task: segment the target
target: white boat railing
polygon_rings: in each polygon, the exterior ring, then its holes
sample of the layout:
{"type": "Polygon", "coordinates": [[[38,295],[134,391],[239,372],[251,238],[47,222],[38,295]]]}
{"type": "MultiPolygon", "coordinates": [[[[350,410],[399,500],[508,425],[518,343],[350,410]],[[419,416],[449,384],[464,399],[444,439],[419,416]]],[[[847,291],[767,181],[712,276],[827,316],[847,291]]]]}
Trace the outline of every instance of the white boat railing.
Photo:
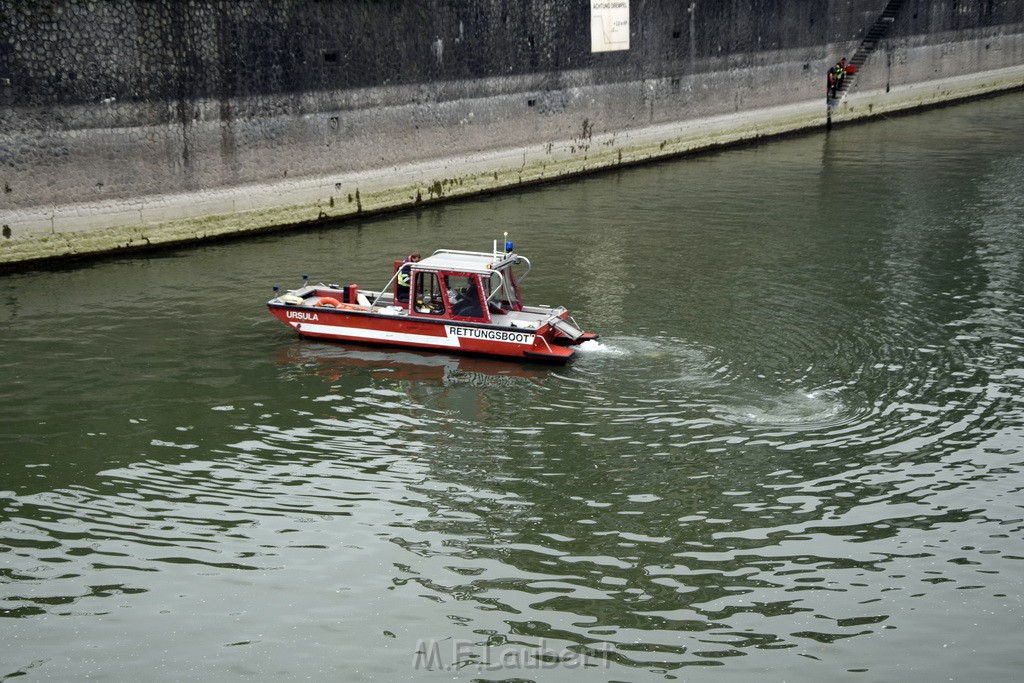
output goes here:
{"type": "Polygon", "coordinates": [[[381,290],[381,291],[377,296],[371,303],[371,308],[376,306],[376,305],[385,294],[389,292],[391,286],[401,272],[402,268],[401,267],[397,269],[392,277],[381,290]]]}

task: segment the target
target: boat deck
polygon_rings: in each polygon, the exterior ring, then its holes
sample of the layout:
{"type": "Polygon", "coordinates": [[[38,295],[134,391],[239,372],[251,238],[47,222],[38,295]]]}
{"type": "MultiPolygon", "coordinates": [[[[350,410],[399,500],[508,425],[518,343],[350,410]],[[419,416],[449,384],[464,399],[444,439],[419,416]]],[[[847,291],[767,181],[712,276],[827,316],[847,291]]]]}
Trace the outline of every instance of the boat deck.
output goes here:
{"type": "MultiPolygon", "coordinates": [[[[559,314],[563,309],[543,306],[525,306],[522,311],[511,311],[504,313],[491,313],[491,325],[498,327],[532,330],[538,329],[554,315],[559,314]]],[[[363,309],[365,312],[426,320],[439,320],[462,323],[466,322],[438,316],[410,314],[407,308],[396,306],[393,294],[388,292],[383,293],[367,290],[358,290],[359,295],[372,305],[363,309]]],[[[320,284],[307,286],[290,292],[297,299],[284,302],[292,305],[317,306],[321,299],[329,297],[342,302],[345,290],[337,286],[320,284]]],[[[469,323],[473,324],[489,324],[487,323],[469,323]]]]}

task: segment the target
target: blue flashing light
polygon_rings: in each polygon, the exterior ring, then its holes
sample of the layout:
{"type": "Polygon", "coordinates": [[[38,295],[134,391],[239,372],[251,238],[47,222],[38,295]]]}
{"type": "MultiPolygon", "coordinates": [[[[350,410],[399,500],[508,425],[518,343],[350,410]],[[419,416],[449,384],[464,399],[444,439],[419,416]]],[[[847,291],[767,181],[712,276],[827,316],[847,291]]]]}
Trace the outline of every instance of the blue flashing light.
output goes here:
{"type": "Polygon", "coordinates": [[[512,241],[506,241],[505,244],[505,249],[506,253],[510,253],[513,252],[514,247],[512,241]]]}

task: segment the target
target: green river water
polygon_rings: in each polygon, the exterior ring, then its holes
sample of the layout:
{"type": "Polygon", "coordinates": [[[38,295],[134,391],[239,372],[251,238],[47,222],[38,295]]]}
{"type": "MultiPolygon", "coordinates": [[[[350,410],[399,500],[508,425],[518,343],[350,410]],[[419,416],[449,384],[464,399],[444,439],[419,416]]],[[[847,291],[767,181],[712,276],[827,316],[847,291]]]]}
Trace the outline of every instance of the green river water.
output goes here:
{"type": "Polygon", "coordinates": [[[330,228],[0,275],[0,680],[97,681],[471,681],[1009,681],[1024,669],[1024,247],[1024,92],[947,108],[330,228]],[[485,250],[506,231],[535,267],[522,285],[527,302],[567,306],[582,325],[603,335],[563,368],[303,341],[266,312],[272,285],[297,286],[305,272],[315,281],[384,285],[393,259],[441,248],[485,250]]]}

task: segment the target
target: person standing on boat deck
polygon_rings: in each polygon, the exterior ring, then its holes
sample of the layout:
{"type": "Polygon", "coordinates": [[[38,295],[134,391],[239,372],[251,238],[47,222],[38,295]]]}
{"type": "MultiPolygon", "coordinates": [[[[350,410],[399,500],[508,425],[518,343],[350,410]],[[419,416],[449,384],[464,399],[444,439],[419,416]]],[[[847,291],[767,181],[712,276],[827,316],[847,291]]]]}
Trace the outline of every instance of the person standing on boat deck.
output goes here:
{"type": "Polygon", "coordinates": [[[409,290],[411,282],[411,264],[420,261],[421,257],[420,252],[414,252],[405,259],[404,264],[400,267],[397,279],[397,289],[396,296],[398,301],[406,303],[409,299],[409,290]]]}

